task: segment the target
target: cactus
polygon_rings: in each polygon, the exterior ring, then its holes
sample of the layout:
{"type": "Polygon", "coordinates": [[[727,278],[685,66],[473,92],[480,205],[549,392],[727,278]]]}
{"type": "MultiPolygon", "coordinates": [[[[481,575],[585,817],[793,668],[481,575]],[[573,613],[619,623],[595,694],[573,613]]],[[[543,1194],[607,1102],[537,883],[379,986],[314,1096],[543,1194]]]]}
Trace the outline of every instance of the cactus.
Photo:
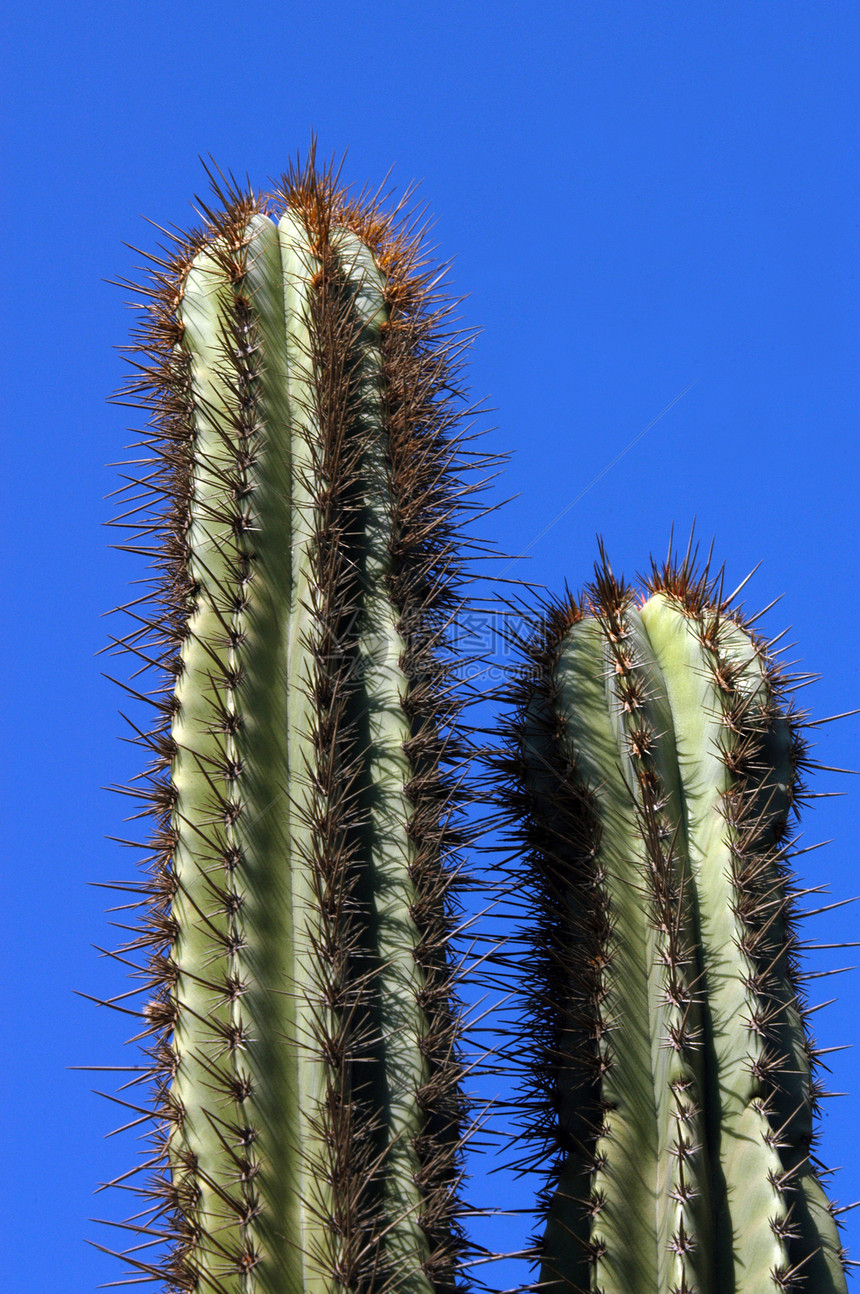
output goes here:
{"type": "Polygon", "coordinates": [[[149,881],[131,889],[146,913],[118,955],[132,961],[149,997],[141,1015],[151,1063],[132,1081],[155,1093],[150,1107],[131,1096],[138,1115],[155,1118],[155,1144],[142,1170],[156,1174],[139,1187],[150,1208],[126,1223],[135,1240],[124,1256],[139,1279],[162,1279],[168,1289],[233,1294],[313,1294],[454,1291],[464,1242],[457,1214],[464,1113],[450,939],[456,902],[459,792],[452,724],[461,700],[446,632],[458,606],[466,470],[483,461],[464,448],[455,378],[462,339],[448,329],[449,310],[422,258],[420,232],[363,195],[353,199],[311,158],[265,200],[221,178],[203,228],[175,241],[152,274],[134,374],[124,398],[150,411],[147,459],[135,462],[124,521],[136,531],[129,548],[154,555],[159,575],[155,598],[130,605],[135,627],[118,644],[167,675],[152,733],[138,733],[154,762],[130,790],[157,819],[149,881]]]}
{"type": "Polygon", "coordinates": [[[824,1196],[812,1153],[816,1109],[815,1052],[806,1024],[793,921],[790,823],[805,793],[801,776],[812,764],[773,653],[723,595],[721,581],[696,568],[689,551],[685,560],[652,567],[643,600],[614,576],[604,558],[584,596],[548,603],[539,626],[522,640],[526,668],[514,685],[504,753],[505,797],[519,856],[513,877],[531,912],[521,1050],[527,1053],[522,1135],[539,1139],[525,1159],[543,1172],[538,1290],[620,1294],[763,1294],[796,1289],[811,1294],[846,1294],[844,1263],[833,1209],[824,1196]]]}
{"type": "MultiPolygon", "coordinates": [[[[152,272],[126,400],[149,411],[145,458],[133,460],[120,524],[134,532],[127,549],[154,558],[156,585],[124,608],[134,626],[113,644],[160,677],[156,690],[122,684],[157,715],[151,732],[131,725],[152,762],[126,790],[155,821],[145,882],[115,885],[143,915],[116,954],[140,985],[107,1005],[139,1017],[148,1059],[113,1100],[153,1126],[146,1160],[114,1183],[145,1201],[125,1223],[130,1279],[205,1294],[458,1294],[467,1251],[459,1197],[467,1119],[453,943],[462,824],[462,673],[448,633],[459,606],[469,472],[491,463],[465,447],[456,377],[461,345],[414,226],[373,199],[343,192],[331,167],[318,172],[312,154],[266,198],[221,177],[201,228],[174,240],[152,272]]],[[[523,647],[527,668],[513,690],[501,791],[515,848],[513,889],[532,914],[518,1054],[530,1073],[517,1117],[535,1148],[519,1164],[542,1172],[539,1289],[547,1294],[848,1294],[837,1224],[813,1155],[818,1086],[798,966],[790,835],[811,763],[786,681],[766,644],[689,555],[651,570],[643,602],[602,563],[584,597],[551,603],[523,647]]],[[[510,966],[510,946],[480,959],[510,966]]]]}

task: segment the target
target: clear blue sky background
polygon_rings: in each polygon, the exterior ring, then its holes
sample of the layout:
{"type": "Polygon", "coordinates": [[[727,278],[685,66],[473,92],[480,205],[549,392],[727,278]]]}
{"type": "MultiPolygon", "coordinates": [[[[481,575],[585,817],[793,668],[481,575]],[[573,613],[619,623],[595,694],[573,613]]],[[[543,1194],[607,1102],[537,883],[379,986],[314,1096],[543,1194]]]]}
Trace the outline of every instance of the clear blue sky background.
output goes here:
{"type": "MultiPolygon", "coordinates": [[[[505,551],[529,554],[522,574],[553,589],[588,578],[600,531],[616,567],[632,573],[694,521],[736,582],[758,561],[749,608],[786,595],[767,621],[772,633],[792,624],[793,656],[822,677],[805,695],[816,717],[860,706],[857,576],[858,408],[858,7],[842,0],[591,2],[272,3],[46,2],[8,6],[4,21],[3,268],[6,296],[3,394],[5,662],[3,1029],[3,1287],[11,1294],[56,1290],[80,1294],[118,1275],[114,1264],[82,1243],[98,1231],[85,1220],[112,1207],[92,1187],[130,1164],[136,1148],[128,1139],[101,1140],[113,1113],[67,1065],[118,1062],[125,1024],[72,994],[121,992],[116,971],[89,948],[110,941],[101,893],[86,883],[132,874],[132,860],[102,838],[119,827],[122,805],[97,788],[133,774],[138,756],[119,742],[118,695],[99,675],[105,609],[124,599],[133,564],[107,550],[111,461],[123,456],[125,412],[104,404],[123,376],[116,350],[132,321],[110,279],[134,275],[138,259],[122,242],[153,248],[157,236],[141,217],[184,226],[204,181],[198,153],[264,186],[317,131],[324,154],[347,150],[348,181],[421,180],[442,257],[451,258],[465,326],[484,328],[472,354],[471,389],[494,407],[488,445],[514,456],[496,497],[519,495],[484,527],[505,551]]],[[[847,792],[808,814],[806,840],[835,842],[801,860],[803,875],[843,899],[859,891],[860,784],[824,773],[818,789],[847,792]]],[[[821,1155],[844,1169],[831,1188],[843,1203],[860,1197],[860,1051],[832,1056],[832,1087],[853,1095],[828,1104],[821,1155]]],[[[815,1018],[823,1046],[858,1043],[858,973],[812,983],[812,999],[841,998],[815,1018]]],[[[856,764],[857,718],[817,730],[824,763],[856,764]]],[[[814,943],[856,937],[860,909],[847,907],[811,923],[814,943]]],[[[504,1174],[475,1183],[479,1201],[522,1203],[522,1190],[504,1174]]],[[[814,951],[810,967],[854,964],[856,952],[814,951]]],[[[860,1258],[860,1211],[847,1215],[847,1243],[860,1258]]],[[[518,1222],[509,1222],[500,1243],[519,1244],[518,1222]]],[[[497,1280],[513,1286],[524,1277],[511,1266],[497,1280]]]]}

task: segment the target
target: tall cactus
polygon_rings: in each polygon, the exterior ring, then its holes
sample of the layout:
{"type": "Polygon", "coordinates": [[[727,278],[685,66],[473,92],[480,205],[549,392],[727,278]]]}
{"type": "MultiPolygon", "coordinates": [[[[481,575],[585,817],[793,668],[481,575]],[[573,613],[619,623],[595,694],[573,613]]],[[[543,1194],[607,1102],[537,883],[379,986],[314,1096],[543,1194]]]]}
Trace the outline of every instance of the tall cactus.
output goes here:
{"type": "Polygon", "coordinates": [[[581,602],[571,597],[549,606],[538,630],[523,644],[527,668],[516,684],[505,757],[507,802],[521,859],[515,884],[532,908],[524,1049],[530,1054],[524,1131],[543,1140],[535,1159],[546,1170],[538,1289],[616,1294],[760,1294],[797,1289],[812,1294],[846,1294],[837,1225],[814,1168],[814,1049],[806,1030],[792,923],[789,824],[802,796],[801,775],[808,761],[798,722],[786,700],[787,686],[764,644],[723,598],[720,582],[695,571],[689,556],[683,563],[651,568],[644,604],[602,564],[581,602]]]}
{"type": "Polygon", "coordinates": [[[265,200],[223,181],[202,230],[178,241],[154,272],[138,348],[143,356],[126,398],[150,410],[149,458],[134,468],[126,523],[140,531],[129,547],[154,553],[160,575],[154,603],[131,604],[136,627],[120,644],[168,673],[149,745],[154,764],[132,790],[157,817],[151,882],[139,892],[146,915],[119,955],[148,954],[138,973],[151,994],[143,1013],[153,1065],[138,1081],[154,1085],[155,1150],[144,1168],[159,1173],[140,1188],[152,1208],[129,1223],[136,1240],[124,1256],[139,1276],[163,1279],[168,1289],[233,1294],[314,1294],[454,1291],[463,1241],[457,1213],[464,1112],[450,943],[458,838],[452,721],[460,702],[445,632],[457,605],[460,559],[455,538],[465,505],[462,468],[478,461],[463,448],[454,380],[460,346],[413,231],[363,197],[353,200],[309,160],[265,200]],[[152,518],[152,495],[165,506],[152,518]]]}

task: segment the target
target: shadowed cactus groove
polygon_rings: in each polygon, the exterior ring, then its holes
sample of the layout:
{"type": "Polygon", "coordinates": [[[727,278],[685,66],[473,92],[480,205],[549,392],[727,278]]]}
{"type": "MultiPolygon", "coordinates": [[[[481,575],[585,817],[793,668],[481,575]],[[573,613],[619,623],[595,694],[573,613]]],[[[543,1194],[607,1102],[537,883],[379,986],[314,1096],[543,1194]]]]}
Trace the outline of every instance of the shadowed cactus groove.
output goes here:
{"type": "Polygon", "coordinates": [[[150,994],[142,1013],[152,1066],[133,1082],[154,1088],[155,1140],[139,1190],[150,1209],[127,1223],[135,1239],[123,1256],[139,1279],[161,1279],[168,1290],[260,1294],[456,1290],[463,1245],[457,1203],[465,1116],[450,940],[456,904],[460,751],[452,733],[461,698],[447,632],[458,607],[463,520],[470,508],[463,472],[487,463],[467,449],[455,374],[462,344],[420,251],[420,233],[363,197],[353,199],[310,160],[265,200],[222,181],[201,230],[177,241],[153,271],[128,400],[150,411],[146,460],[134,464],[123,523],[136,532],[128,547],[155,556],[156,595],[127,607],[135,626],[118,644],[168,674],[153,733],[139,738],[153,752],[153,766],[130,789],[157,822],[149,883],[131,889],[145,916],[120,951],[150,994]]]}
{"type": "Polygon", "coordinates": [[[824,1196],[812,1153],[816,1109],[815,1050],[806,1028],[792,919],[790,824],[803,797],[802,774],[811,765],[783,678],[767,648],[722,595],[721,580],[695,570],[689,554],[684,562],[652,568],[643,599],[614,577],[604,558],[581,602],[571,597],[546,606],[542,621],[521,645],[526,667],[514,687],[505,758],[505,796],[518,856],[514,882],[532,910],[522,1046],[528,1054],[528,1088],[521,1119],[524,1135],[541,1141],[532,1163],[544,1172],[539,1288],[545,1294],[763,1294],[794,1290],[815,1294],[846,1294],[843,1258],[834,1213],[824,1196]]]}

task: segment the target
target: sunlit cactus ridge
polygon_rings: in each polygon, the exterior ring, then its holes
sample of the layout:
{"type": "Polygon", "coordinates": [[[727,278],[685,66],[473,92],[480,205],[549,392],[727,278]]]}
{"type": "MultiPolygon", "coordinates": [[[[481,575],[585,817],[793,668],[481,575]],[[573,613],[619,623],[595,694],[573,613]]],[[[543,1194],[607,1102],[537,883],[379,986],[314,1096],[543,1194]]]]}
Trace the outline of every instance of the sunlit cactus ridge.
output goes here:
{"type": "Polygon", "coordinates": [[[506,818],[515,848],[510,889],[526,910],[525,986],[520,1034],[511,1049],[524,1059],[520,1132],[528,1147],[520,1163],[543,1174],[538,1284],[543,1294],[761,1294],[789,1290],[834,1294],[847,1290],[835,1211],[825,1198],[813,1149],[819,1088],[803,993],[790,866],[792,831],[811,761],[786,679],[763,641],[723,595],[721,579],[697,568],[689,555],[653,568],[641,594],[615,578],[604,556],[583,596],[550,601],[519,641],[524,667],[512,688],[501,768],[506,818]]]}
{"type": "Polygon", "coordinates": [[[141,1016],[151,1064],[119,1096],[147,1119],[146,1088],[156,1128],[149,1158],[117,1184],[140,1195],[122,1252],[132,1278],[160,1280],[168,1290],[263,1294],[456,1290],[464,1245],[458,1201],[465,1120],[451,934],[457,911],[461,749],[453,727],[463,699],[447,630],[459,607],[471,473],[486,462],[468,446],[457,372],[463,342],[402,207],[386,215],[374,199],[350,196],[310,158],[265,199],[221,179],[199,230],[175,240],[151,272],[125,400],[149,411],[143,454],[130,463],[120,523],[134,532],[125,546],[154,560],[157,587],[125,608],[133,627],[116,644],[168,680],[162,692],[132,680],[131,692],[155,706],[155,729],[137,737],[152,753],[152,766],[128,788],[156,823],[147,881],[129,889],[143,916],[118,952],[149,994],[141,1016]]]}

